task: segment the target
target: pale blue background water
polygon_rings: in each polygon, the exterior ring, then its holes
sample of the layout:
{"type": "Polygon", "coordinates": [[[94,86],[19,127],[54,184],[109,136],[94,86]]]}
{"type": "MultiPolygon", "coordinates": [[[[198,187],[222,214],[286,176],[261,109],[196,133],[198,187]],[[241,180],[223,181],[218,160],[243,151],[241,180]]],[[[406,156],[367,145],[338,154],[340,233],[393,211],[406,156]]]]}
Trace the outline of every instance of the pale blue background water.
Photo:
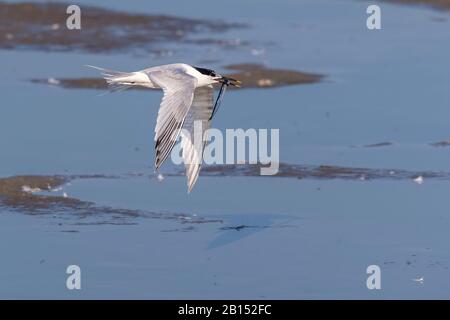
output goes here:
{"type": "MultiPolygon", "coordinates": [[[[87,1],[77,2],[132,12],[157,13],[249,23],[251,28],[233,30],[217,37],[250,41],[250,45],[222,51],[220,47],[168,44],[163,46],[175,50],[171,57],[148,57],[132,54],[47,53],[35,51],[0,51],[2,101],[0,123],[1,176],[22,174],[97,173],[123,174],[137,172],[146,176],[116,180],[78,180],[63,189],[71,196],[113,207],[193,214],[225,221],[196,225],[190,232],[162,232],[189,226],[178,221],[136,218],[135,225],[75,225],[79,221],[72,217],[31,216],[5,212],[0,215],[0,298],[411,298],[449,298],[450,286],[449,219],[447,205],[448,181],[426,181],[421,185],[408,181],[319,181],[275,178],[201,177],[192,194],[186,194],[185,177],[167,177],[162,184],[146,177],[153,174],[153,130],[161,92],[127,92],[99,97],[96,90],[65,90],[57,87],[28,83],[29,78],[96,76],[93,71],[81,66],[87,64],[127,70],[180,61],[198,64],[205,59],[220,59],[206,67],[219,69],[230,63],[262,62],[271,67],[292,69],[326,74],[324,83],[264,90],[245,90],[229,92],[214,123],[216,128],[280,128],[281,161],[300,164],[328,164],[348,166],[450,171],[450,149],[430,147],[429,143],[449,139],[450,131],[450,40],[450,14],[423,7],[382,4],[382,31],[368,31],[365,25],[367,3],[363,1],[229,1],[221,8],[206,1],[168,3],[164,2],[87,1]],[[65,267],[76,263],[82,268],[82,291],[76,292],[65,289],[65,267]],[[372,292],[366,288],[366,267],[376,263],[382,268],[382,290],[372,292]],[[391,141],[393,146],[364,149],[350,146],[391,141]],[[256,227],[237,231],[220,228],[242,224],[256,227]],[[265,50],[265,55],[257,58],[250,53],[252,48],[265,50]],[[424,276],[423,285],[410,280],[424,276]],[[79,233],[59,232],[75,228],[79,233]]],[[[174,167],[168,164],[163,171],[172,172],[174,167]]]]}

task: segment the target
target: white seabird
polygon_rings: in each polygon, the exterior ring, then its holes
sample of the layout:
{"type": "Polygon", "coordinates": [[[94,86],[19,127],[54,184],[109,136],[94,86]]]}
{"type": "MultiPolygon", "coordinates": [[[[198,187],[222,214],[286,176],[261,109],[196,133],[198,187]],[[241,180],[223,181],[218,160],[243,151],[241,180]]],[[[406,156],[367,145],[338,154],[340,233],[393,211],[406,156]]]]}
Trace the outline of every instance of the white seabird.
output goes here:
{"type": "Polygon", "coordinates": [[[220,104],[224,92],[228,85],[239,87],[240,81],[223,76],[210,69],[195,67],[182,63],[178,63],[153,67],[135,72],[122,72],[105,69],[93,66],[88,66],[100,70],[112,91],[121,91],[134,86],[139,86],[149,88],[159,88],[163,90],[164,94],[159,108],[155,130],[155,145],[156,153],[155,166],[157,171],[168,157],[181,133],[182,137],[181,145],[182,149],[182,156],[186,169],[188,192],[190,192],[197,180],[200,170],[205,143],[202,141],[202,149],[197,151],[191,138],[194,134],[194,121],[202,121],[202,134],[209,128],[211,120],[220,104]],[[214,83],[222,83],[219,94],[214,105],[214,83]],[[189,139],[182,135],[182,129],[186,129],[190,134],[189,139]]]}

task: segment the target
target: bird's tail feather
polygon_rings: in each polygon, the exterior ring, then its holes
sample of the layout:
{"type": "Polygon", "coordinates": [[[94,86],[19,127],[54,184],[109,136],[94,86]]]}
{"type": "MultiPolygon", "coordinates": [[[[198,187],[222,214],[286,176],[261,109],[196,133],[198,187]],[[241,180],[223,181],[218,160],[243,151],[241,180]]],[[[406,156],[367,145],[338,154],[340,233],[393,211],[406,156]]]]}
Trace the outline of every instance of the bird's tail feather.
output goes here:
{"type": "Polygon", "coordinates": [[[132,73],[122,72],[103,68],[90,65],[86,65],[86,67],[89,67],[97,70],[100,71],[103,77],[107,83],[108,85],[108,89],[112,92],[117,92],[125,90],[133,86],[132,85],[132,84],[122,81],[123,79],[132,75],[132,73]]]}

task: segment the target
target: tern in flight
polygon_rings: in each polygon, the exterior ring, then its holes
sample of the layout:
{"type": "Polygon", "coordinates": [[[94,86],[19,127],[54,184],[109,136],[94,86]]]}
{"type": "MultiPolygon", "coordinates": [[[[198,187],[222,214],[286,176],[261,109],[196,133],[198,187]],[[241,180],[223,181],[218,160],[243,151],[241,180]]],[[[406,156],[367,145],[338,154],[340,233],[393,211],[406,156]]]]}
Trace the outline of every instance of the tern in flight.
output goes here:
{"type": "Polygon", "coordinates": [[[202,130],[202,140],[204,133],[210,126],[210,121],[217,111],[228,85],[240,87],[240,81],[221,75],[210,69],[196,67],[181,63],[153,67],[134,72],[121,72],[90,66],[100,71],[112,91],[121,91],[136,86],[162,89],[164,93],[158,113],[155,131],[155,147],[156,153],[155,166],[157,171],[170,154],[179,136],[181,135],[182,158],[186,169],[188,192],[190,192],[197,180],[202,162],[205,144],[203,140],[199,151],[193,140],[194,134],[194,123],[200,121],[202,130]],[[214,91],[213,84],[220,83],[221,88],[214,104],[214,91]],[[189,132],[188,136],[183,132],[189,132]]]}

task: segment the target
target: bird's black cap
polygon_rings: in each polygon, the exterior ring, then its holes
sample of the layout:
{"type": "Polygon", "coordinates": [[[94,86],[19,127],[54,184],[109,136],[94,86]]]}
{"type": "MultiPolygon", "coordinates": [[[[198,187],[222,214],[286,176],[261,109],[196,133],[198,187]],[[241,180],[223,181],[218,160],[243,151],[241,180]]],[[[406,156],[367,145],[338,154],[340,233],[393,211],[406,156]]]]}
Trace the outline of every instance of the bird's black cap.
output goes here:
{"type": "Polygon", "coordinates": [[[203,68],[198,67],[194,67],[196,70],[205,75],[214,76],[212,77],[217,76],[216,72],[214,70],[203,68]]]}
{"type": "Polygon", "coordinates": [[[220,82],[228,86],[229,85],[235,86],[236,87],[240,87],[241,85],[241,81],[228,77],[223,76],[219,75],[213,70],[204,68],[194,67],[197,70],[201,73],[212,77],[220,77],[220,79],[218,79],[218,82],[220,82]]]}

